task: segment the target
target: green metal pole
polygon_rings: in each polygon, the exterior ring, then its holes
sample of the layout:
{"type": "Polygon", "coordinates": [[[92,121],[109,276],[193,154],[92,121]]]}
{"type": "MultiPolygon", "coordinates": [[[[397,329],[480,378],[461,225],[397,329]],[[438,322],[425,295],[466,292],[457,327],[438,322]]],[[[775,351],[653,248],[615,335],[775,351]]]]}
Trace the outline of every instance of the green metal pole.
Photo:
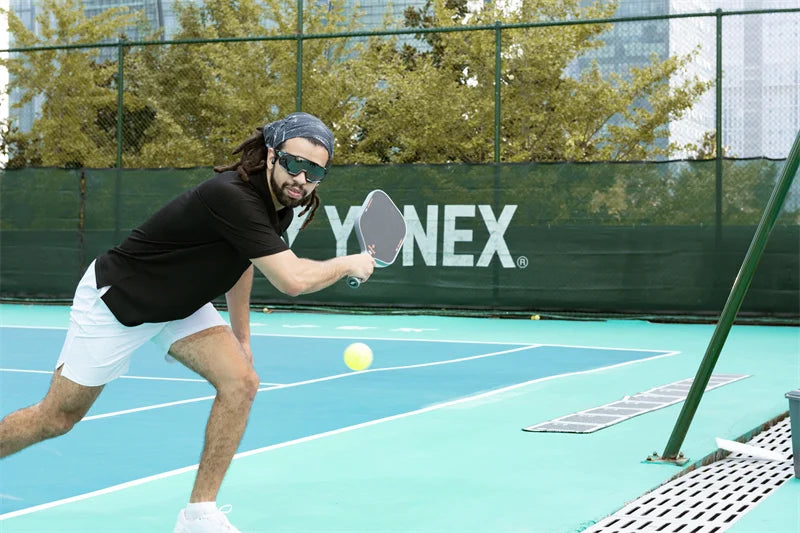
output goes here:
{"type": "Polygon", "coordinates": [[[296,64],[296,111],[302,111],[302,79],[303,47],[303,0],[297,0],[297,41],[296,64]]]}
{"type": "Polygon", "coordinates": [[[722,217],[723,207],[722,203],[723,175],[722,122],[722,20],[722,10],[717,8],[716,13],[716,98],[715,121],[715,137],[716,147],[715,176],[716,180],[715,189],[715,243],[719,251],[722,239],[722,217]]]}
{"type": "Polygon", "coordinates": [[[494,163],[500,163],[500,139],[501,93],[501,31],[502,25],[500,21],[496,21],[495,26],[495,93],[494,142],[494,163]]]}
{"type": "Polygon", "coordinates": [[[741,305],[786,197],[800,165],[800,131],[798,133],[780,177],[771,195],[723,310],[710,342],[669,440],[663,453],[662,460],[671,460],[675,459],[683,442],[736,315],[741,305]]]}
{"type": "Polygon", "coordinates": [[[117,144],[116,165],[117,169],[122,167],[122,143],[123,121],[123,103],[124,85],[123,81],[124,69],[124,56],[123,52],[124,48],[124,39],[120,38],[118,44],[118,75],[117,98],[117,119],[116,138],[117,144]]]}
{"type": "MultiPolygon", "coordinates": [[[[501,49],[502,41],[501,37],[502,25],[500,21],[495,21],[495,93],[494,98],[495,102],[494,117],[494,164],[493,173],[494,177],[493,198],[493,205],[495,209],[499,209],[500,171],[500,167],[501,155],[500,151],[501,131],[501,70],[502,66],[501,49]]],[[[500,284],[500,267],[499,260],[494,263],[492,275],[493,298],[496,302],[499,298],[500,284]]]]}
{"type": "Polygon", "coordinates": [[[114,208],[114,238],[115,242],[119,242],[121,235],[121,191],[122,181],[121,177],[122,161],[123,133],[123,114],[124,74],[124,39],[120,38],[118,44],[118,76],[117,99],[117,126],[116,137],[117,145],[116,164],[114,208]]]}

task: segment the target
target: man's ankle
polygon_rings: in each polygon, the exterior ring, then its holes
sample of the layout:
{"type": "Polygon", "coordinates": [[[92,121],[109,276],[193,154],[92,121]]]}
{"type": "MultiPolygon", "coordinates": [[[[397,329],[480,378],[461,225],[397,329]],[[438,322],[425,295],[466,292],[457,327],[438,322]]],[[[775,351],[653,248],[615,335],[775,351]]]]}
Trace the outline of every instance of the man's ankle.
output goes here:
{"type": "Polygon", "coordinates": [[[213,513],[217,511],[216,501],[212,501],[210,502],[191,502],[186,505],[185,512],[187,519],[194,520],[199,518],[205,515],[213,513]]]}

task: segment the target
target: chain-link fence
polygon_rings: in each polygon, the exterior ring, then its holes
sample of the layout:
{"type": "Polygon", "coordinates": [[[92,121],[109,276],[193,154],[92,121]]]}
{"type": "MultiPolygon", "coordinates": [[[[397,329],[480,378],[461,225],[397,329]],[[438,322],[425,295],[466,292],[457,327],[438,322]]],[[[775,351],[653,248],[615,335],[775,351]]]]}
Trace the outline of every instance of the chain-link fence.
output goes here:
{"type": "MultiPolygon", "coordinates": [[[[404,9],[387,10],[388,19],[378,23],[376,5],[359,12],[352,2],[240,2],[238,10],[207,0],[179,12],[172,29],[173,40],[125,41],[126,32],[141,36],[146,19],[105,16],[101,25],[86,17],[63,37],[70,45],[44,45],[53,40],[41,26],[38,35],[13,22],[10,30],[17,46],[4,53],[11,107],[4,137],[5,166],[164,167],[206,166],[227,161],[232,147],[259,125],[299,109],[316,114],[334,126],[338,145],[337,163],[407,163],[638,160],[713,158],[719,148],[725,156],[784,158],[799,126],[800,8],[617,17],[611,7],[586,6],[586,2],[536,3],[511,13],[486,5],[479,10],[458,2],[409,3],[404,9]],[[245,28],[240,19],[252,17],[263,23],[245,28]],[[101,47],[75,43],[100,40],[101,47]]],[[[58,9],[44,0],[45,13],[58,9]]]]}
{"type": "MultiPolygon", "coordinates": [[[[236,3],[207,0],[176,7],[166,34],[149,33],[144,19],[118,14],[36,33],[10,18],[14,45],[1,56],[11,79],[7,92],[13,107],[1,133],[5,170],[2,219],[6,266],[15,246],[56,235],[52,230],[79,232],[70,261],[76,264],[72,277],[102,248],[111,245],[178,189],[207,177],[209,166],[231,162],[233,149],[257,127],[299,109],[320,116],[335,131],[337,176],[345,183],[363,186],[364,175],[404,181],[401,202],[413,207],[429,233],[450,204],[490,205],[497,217],[510,205],[525,204],[513,214],[519,240],[559,253],[565,231],[574,252],[620,245],[620,259],[637,254],[655,259],[642,268],[654,276],[663,273],[665,300],[651,305],[664,310],[676,291],[672,276],[682,262],[697,267],[682,279],[701,279],[716,292],[702,301],[717,301],[729,285],[722,277],[740,258],[737,251],[758,222],[800,125],[800,7],[749,10],[747,1],[735,6],[739,11],[653,13],[579,1],[521,2],[519,11],[467,1],[401,2],[385,19],[377,15],[379,3],[364,2],[361,19],[353,1],[240,0],[236,3]],[[654,260],[672,256],[686,235],[698,237],[697,253],[669,265],[654,260]],[[68,196],[69,213],[55,221],[62,209],[36,199],[38,187],[68,196]],[[554,241],[537,241],[544,228],[554,241]],[[52,177],[40,167],[62,167],[52,177]],[[66,45],[50,45],[56,34],[66,45]]],[[[800,221],[800,185],[795,184],[779,219],[782,233],[774,271],[789,295],[781,312],[796,312],[796,231],[800,221]]],[[[613,277],[628,268],[593,262],[577,266],[571,251],[559,269],[568,278],[613,277]]],[[[536,270],[536,250],[530,249],[526,283],[547,278],[547,264],[536,270]]],[[[630,308],[646,309],[648,278],[633,293],[630,308]]],[[[324,202],[335,210],[345,208],[347,200],[326,189],[324,202]]],[[[57,19],[54,2],[43,0],[42,26],[57,19]]],[[[408,252],[411,263],[428,262],[439,251],[408,252]]],[[[27,255],[15,271],[23,278],[34,270],[27,255]]],[[[555,292],[550,307],[581,307],[579,300],[560,302],[555,292]]],[[[10,294],[31,294],[25,287],[10,287],[7,273],[4,290],[10,294]]],[[[693,292],[674,306],[681,307],[702,299],[693,292]]],[[[328,241],[319,237],[320,257],[331,252],[328,241]]],[[[496,291],[501,274],[493,273],[486,285],[496,291]]],[[[551,280],[563,296],[563,281],[551,280]]],[[[44,287],[37,294],[62,294],[44,287]]]]}

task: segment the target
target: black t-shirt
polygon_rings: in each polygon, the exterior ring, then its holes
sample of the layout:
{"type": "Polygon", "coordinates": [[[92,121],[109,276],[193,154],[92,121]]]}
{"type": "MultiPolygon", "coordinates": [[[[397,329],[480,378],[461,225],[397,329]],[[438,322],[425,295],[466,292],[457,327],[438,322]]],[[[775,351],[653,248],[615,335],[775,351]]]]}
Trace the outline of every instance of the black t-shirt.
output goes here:
{"type": "Polygon", "coordinates": [[[102,298],[116,318],[127,327],[147,322],[163,322],[181,319],[189,316],[205,304],[228,291],[251,264],[250,259],[286,251],[289,247],[280,237],[291,223],[293,212],[289,207],[276,212],[268,190],[264,172],[252,175],[249,182],[244,182],[234,171],[219,174],[174,199],[132,232],[125,241],[97,258],[95,270],[98,287],[111,286],[102,298]]]}

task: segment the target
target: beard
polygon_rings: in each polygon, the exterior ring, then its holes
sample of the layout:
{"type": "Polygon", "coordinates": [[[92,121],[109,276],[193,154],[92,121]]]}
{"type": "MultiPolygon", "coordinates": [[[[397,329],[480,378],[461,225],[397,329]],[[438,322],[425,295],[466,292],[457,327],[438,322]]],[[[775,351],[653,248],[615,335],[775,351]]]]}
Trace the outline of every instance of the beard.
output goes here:
{"type": "Polygon", "coordinates": [[[277,165],[272,167],[272,171],[268,176],[268,180],[270,189],[280,204],[284,206],[293,208],[299,206],[307,199],[308,195],[304,189],[302,198],[293,198],[287,194],[285,190],[291,185],[291,181],[282,187],[277,184],[274,178],[274,175],[277,165]]]}

